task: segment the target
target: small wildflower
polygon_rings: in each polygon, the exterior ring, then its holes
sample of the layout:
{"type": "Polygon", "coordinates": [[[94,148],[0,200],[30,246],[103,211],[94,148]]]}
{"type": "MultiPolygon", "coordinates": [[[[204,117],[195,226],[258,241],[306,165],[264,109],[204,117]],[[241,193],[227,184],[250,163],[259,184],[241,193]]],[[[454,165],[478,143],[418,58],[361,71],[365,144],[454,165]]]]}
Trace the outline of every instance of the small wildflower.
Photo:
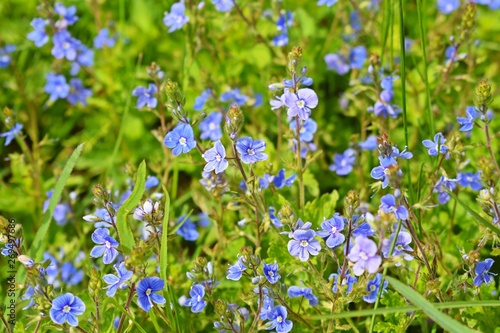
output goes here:
{"type": "Polygon", "coordinates": [[[109,229],[105,228],[100,228],[96,229],[92,235],[92,241],[98,245],[93,248],[90,253],[91,257],[97,258],[103,256],[103,264],[110,264],[115,260],[118,255],[116,248],[120,244],[113,238],[110,235],[109,229]]]}
{"type": "Polygon", "coordinates": [[[137,285],[136,292],[138,296],[138,301],[139,307],[148,313],[153,306],[153,303],[159,304],[163,304],[167,301],[165,299],[162,295],[155,293],[162,291],[164,287],[164,282],[161,278],[155,277],[149,277],[141,280],[137,285]]]}
{"type": "Polygon", "coordinates": [[[269,315],[270,325],[265,329],[268,330],[275,329],[277,333],[286,333],[291,331],[293,327],[293,322],[287,319],[287,309],[283,306],[279,305],[274,308],[269,315]]]}
{"type": "Polygon", "coordinates": [[[157,100],[156,96],[157,90],[157,85],[150,83],[148,89],[142,86],[137,87],[133,90],[132,95],[138,97],[137,106],[138,110],[146,106],[153,109],[156,108],[157,104],[157,100]]]}
{"type": "Polygon", "coordinates": [[[27,38],[35,43],[35,46],[40,47],[47,43],[49,40],[49,38],[45,31],[46,21],[42,18],[34,18],[31,22],[30,24],[35,30],[29,33],[27,37],[27,38]]]}
{"type": "Polygon", "coordinates": [[[96,49],[101,49],[105,47],[112,47],[114,46],[116,41],[116,37],[109,37],[109,29],[107,28],[102,28],[98,33],[98,35],[94,38],[94,42],[93,42],[95,50],[96,49]]]}
{"type": "MultiPolygon", "coordinates": [[[[373,280],[368,281],[366,291],[370,294],[363,296],[363,300],[368,303],[373,303],[376,301],[380,287],[382,279],[382,274],[378,273],[373,280]]],[[[383,287],[384,292],[388,285],[388,283],[387,279],[386,281],[385,279],[383,287]]]]}
{"type": "Polygon", "coordinates": [[[306,298],[309,302],[309,306],[314,306],[318,304],[319,302],[317,297],[312,293],[312,289],[310,288],[295,286],[290,286],[287,293],[290,298],[301,297],[302,297],[306,298]]]}
{"type": "Polygon", "coordinates": [[[348,148],[341,154],[335,154],[333,162],[329,167],[330,170],[336,172],[337,175],[342,176],[347,175],[352,172],[356,159],[356,153],[354,149],[348,148]]]}
{"type": "Polygon", "coordinates": [[[238,259],[237,263],[231,266],[227,269],[227,273],[226,278],[230,280],[237,281],[241,278],[243,273],[246,269],[246,267],[243,263],[241,258],[238,258],[238,259]]]}
{"type": "Polygon", "coordinates": [[[205,172],[215,171],[216,174],[222,173],[227,168],[229,164],[227,160],[225,159],[226,155],[225,149],[220,141],[216,141],[213,148],[207,150],[202,156],[207,163],[204,168],[205,172]]]}
{"type": "Polygon", "coordinates": [[[268,264],[264,263],[263,267],[263,271],[266,278],[269,282],[269,283],[274,284],[279,280],[281,276],[278,272],[278,265],[276,262],[273,264],[268,264]]]}
{"type": "Polygon", "coordinates": [[[288,246],[288,250],[291,255],[298,258],[302,261],[307,261],[310,255],[318,255],[319,251],[321,250],[321,246],[318,240],[314,239],[317,234],[312,230],[302,230],[298,229],[300,230],[295,230],[291,236],[293,239],[289,241],[288,246]]]}
{"type": "Polygon", "coordinates": [[[477,287],[484,283],[488,285],[494,280],[493,275],[494,274],[489,272],[494,262],[494,260],[490,258],[485,259],[487,260],[477,263],[475,270],[476,277],[474,279],[474,285],[477,287]]]}
{"type": "Polygon", "coordinates": [[[0,133],[0,137],[5,137],[6,139],[4,145],[4,146],[8,146],[16,136],[20,134],[22,129],[23,129],[23,125],[18,123],[16,123],[9,131],[2,133],[0,133]]]}
{"type": "Polygon", "coordinates": [[[362,236],[355,237],[355,244],[353,248],[349,252],[348,258],[351,262],[355,263],[353,267],[353,271],[356,276],[360,276],[366,271],[372,274],[377,272],[382,260],[380,256],[376,254],[377,252],[377,246],[375,242],[369,239],[362,236]]]}
{"type": "Polygon", "coordinates": [[[401,205],[400,206],[396,206],[396,200],[393,194],[386,194],[388,195],[384,195],[381,199],[381,202],[380,209],[384,210],[384,212],[389,213],[394,213],[395,217],[399,220],[407,220],[408,218],[408,212],[405,206],[401,205]]]}
{"type": "Polygon", "coordinates": [[[311,109],[314,109],[318,104],[318,98],[316,92],[313,90],[308,88],[304,88],[298,90],[297,94],[290,92],[285,92],[285,103],[288,108],[287,113],[289,117],[293,117],[298,116],[302,120],[306,120],[310,117],[311,109]]]}
{"type": "Polygon", "coordinates": [[[339,213],[335,213],[332,218],[326,220],[321,223],[322,230],[316,232],[318,236],[324,238],[328,237],[325,243],[330,248],[334,248],[342,244],[345,240],[345,236],[341,232],[344,228],[345,223],[346,219],[342,217],[339,213]]]}
{"type": "Polygon", "coordinates": [[[194,138],[194,133],[191,125],[181,122],[171,131],[165,136],[164,143],[168,148],[173,148],[172,153],[175,157],[182,153],[187,153],[196,146],[196,142],[194,138]]]}
{"type": "Polygon", "coordinates": [[[266,144],[264,140],[254,140],[250,137],[244,137],[237,140],[236,144],[236,148],[240,155],[242,162],[246,164],[253,164],[259,161],[263,161],[269,158],[267,154],[263,153],[266,147],[266,144]]]}
{"type": "Polygon", "coordinates": [[[428,150],[428,154],[431,156],[436,156],[440,153],[444,155],[448,152],[448,148],[445,144],[446,140],[444,137],[442,133],[437,133],[434,137],[434,141],[430,140],[427,139],[422,141],[422,143],[428,150]]]}
{"type": "Polygon", "coordinates": [[[163,21],[165,25],[169,28],[168,32],[170,33],[176,30],[180,29],[189,21],[189,17],[185,16],[185,6],[182,1],[173,4],[170,13],[166,13],[163,21]]]}
{"type": "Polygon", "coordinates": [[[199,128],[201,132],[200,139],[204,140],[205,139],[209,139],[214,142],[222,138],[222,128],[221,130],[222,114],[219,112],[213,112],[204,119],[199,123],[199,128]]]}
{"type": "Polygon", "coordinates": [[[191,307],[191,311],[194,313],[198,313],[202,311],[205,307],[207,303],[203,298],[205,294],[205,289],[203,285],[201,284],[195,284],[191,287],[190,294],[191,298],[187,299],[184,305],[187,306],[191,307]]]}
{"type": "Polygon", "coordinates": [[[63,75],[56,75],[52,73],[48,73],[46,76],[47,82],[44,88],[45,92],[50,95],[50,101],[54,101],[60,98],[63,99],[67,98],[71,90],[69,85],[67,84],[66,79],[63,75]]]}
{"type": "Polygon", "coordinates": [[[466,109],[466,117],[457,117],[457,121],[461,126],[459,130],[463,132],[470,132],[474,126],[475,120],[480,118],[480,114],[476,111],[474,106],[468,106],[466,109]]]}
{"type": "Polygon", "coordinates": [[[77,297],[70,293],[65,294],[61,295],[52,300],[52,306],[50,310],[50,317],[54,323],[62,325],[66,322],[71,326],[75,327],[78,326],[78,319],[77,317],[85,312],[85,305],[81,299],[77,297]]]}
{"type": "Polygon", "coordinates": [[[457,182],[460,186],[465,187],[471,186],[470,187],[471,189],[475,191],[481,190],[483,187],[481,179],[481,171],[475,172],[477,173],[467,172],[464,173],[460,172],[457,176],[457,182]]]}

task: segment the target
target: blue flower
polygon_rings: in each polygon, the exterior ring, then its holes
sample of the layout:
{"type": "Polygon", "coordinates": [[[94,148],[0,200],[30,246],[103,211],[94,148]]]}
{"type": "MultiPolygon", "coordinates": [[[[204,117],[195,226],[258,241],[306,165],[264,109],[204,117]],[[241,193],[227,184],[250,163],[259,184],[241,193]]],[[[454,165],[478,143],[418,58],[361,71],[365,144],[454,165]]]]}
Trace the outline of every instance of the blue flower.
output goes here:
{"type": "Polygon", "coordinates": [[[289,10],[285,11],[287,12],[282,13],[282,14],[278,19],[276,23],[276,27],[278,31],[286,31],[288,27],[292,27],[294,18],[293,15],[293,13],[289,10]]]}
{"type": "Polygon", "coordinates": [[[460,186],[465,187],[470,186],[471,190],[477,191],[483,188],[482,182],[481,179],[481,171],[479,171],[475,173],[469,172],[464,173],[460,172],[457,176],[457,181],[460,186]]]}
{"type": "Polygon", "coordinates": [[[285,103],[288,108],[287,113],[289,117],[294,117],[298,116],[302,120],[306,120],[310,117],[311,109],[315,108],[318,104],[318,99],[317,95],[314,90],[308,88],[304,88],[298,90],[297,94],[289,91],[285,92],[285,103]]]}
{"type": "Polygon", "coordinates": [[[318,0],[317,4],[318,6],[327,5],[325,6],[330,7],[332,6],[338,2],[338,0],[318,0]]]}
{"type": "Polygon", "coordinates": [[[185,16],[185,6],[182,1],[173,4],[170,13],[166,13],[163,21],[165,25],[169,28],[168,32],[170,33],[176,30],[180,29],[189,21],[189,17],[185,16]]]}
{"type": "Polygon", "coordinates": [[[334,157],[333,164],[329,166],[329,170],[336,172],[337,175],[342,176],[347,175],[352,172],[354,166],[356,161],[356,153],[354,149],[348,148],[341,154],[335,154],[334,157]]]}
{"type": "Polygon", "coordinates": [[[490,258],[487,258],[486,260],[477,264],[475,270],[476,277],[474,279],[474,285],[477,287],[484,283],[488,286],[493,280],[493,273],[489,272],[494,262],[494,260],[490,258]]]}
{"type": "Polygon", "coordinates": [[[273,264],[268,264],[264,263],[263,266],[263,271],[266,278],[269,282],[269,283],[274,284],[279,281],[280,277],[281,277],[279,273],[278,272],[278,265],[276,262],[273,264]]]}
{"type": "Polygon", "coordinates": [[[106,295],[110,297],[114,296],[118,288],[121,288],[124,284],[124,282],[130,279],[133,275],[133,271],[128,271],[125,267],[125,263],[123,262],[118,266],[114,264],[115,271],[116,269],[117,274],[116,276],[112,274],[107,274],[103,276],[103,280],[109,285],[104,289],[108,289],[106,295]]]}
{"type": "Polygon", "coordinates": [[[283,225],[281,221],[276,216],[276,210],[274,207],[270,206],[269,209],[269,217],[271,221],[274,225],[276,228],[280,228],[284,226],[283,225]]]}
{"type": "MultiPolygon", "coordinates": [[[[388,174],[390,173],[390,169],[393,168],[397,167],[397,161],[392,157],[387,157],[379,156],[380,166],[374,167],[371,172],[371,177],[375,179],[383,181],[382,182],[382,188],[386,188],[389,184],[389,179],[388,174]]],[[[399,169],[397,173],[401,173],[401,169],[400,171],[399,169]]]]}
{"type": "Polygon", "coordinates": [[[205,294],[205,289],[203,285],[201,284],[195,284],[191,287],[190,294],[191,298],[187,299],[187,301],[183,304],[186,306],[190,306],[193,313],[198,313],[202,311],[207,304],[207,303],[203,298],[205,294]]]}
{"type": "Polygon", "coordinates": [[[80,103],[85,106],[87,105],[87,98],[91,96],[92,94],[91,90],[84,87],[80,79],[76,78],[72,78],[70,81],[70,92],[67,98],[68,102],[72,105],[77,105],[75,104],[80,103]]]}
{"type": "Polygon", "coordinates": [[[292,286],[288,288],[288,295],[290,298],[301,297],[305,297],[309,302],[309,306],[314,306],[318,304],[319,302],[317,297],[312,293],[312,289],[310,288],[296,286],[292,286]]]}
{"type": "Polygon", "coordinates": [[[216,174],[222,173],[227,168],[229,164],[227,160],[225,159],[226,155],[225,149],[221,142],[216,141],[213,148],[207,150],[202,156],[207,163],[204,168],[204,172],[209,172],[215,170],[216,174]]]}
{"type": "MultiPolygon", "coordinates": [[[[413,249],[409,245],[412,241],[412,237],[408,232],[404,231],[400,231],[397,237],[396,241],[395,246],[392,253],[392,257],[402,256],[405,260],[409,261],[413,260],[413,256],[407,252],[413,252],[413,249]]],[[[382,252],[385,258],[389,258],[389,251],[395,236],[395,232],[393,232],[390,237],[383,240],[382,252]]],[[[400,263],[396,263],[396,266],[400,266],[400,263]]]]}
{"type": "Polygon", "coordinates": [[[70,92],[70,86],[67,84],[66,79],[63,75],[56,75],[49,72],[46,76],[47,82],[43,90],[50,95],[50,101],[54,101],[60,98],[63,99],[67,98],[70,92]]]}
{"type": "Polygon", "coordinates": [[[234,5],[234,1],[232,0],[212,0],[212,2],[215,6],[217,11],[222,12],[227,12],[231,10],[234,5]]]}
{"type": "Polygon", "coordinates": [[[77,297],[70,293],[65,294],[61,295],[52,300],[52,306],[50,310],[50,317],[54,323],[62,325],[66,322],[71,326],[75,327],[78,326],[78,319],[77,317],[85,312],[85,305],[81,299],[77,297]]]}
{"type": "Polygon", "coordinates": [[[16,136],[20,134],[22,129],[23,129],[23,125],[18,123],[16,123],[11,129],[6,132],[2,133],[0,133],[0,137],[5,137],[6,139],[4,145],[4,146],[8,146],[16,136]]]}
{"type": "Polygon", "coordinates": [[[274,37],[272,41],[273,46],[280,47],[288,45],[289,41],[288,35],[287,32],[284,32],[274,37]]]}
{"type": "Polygon", "coordinates": [[[3,48],[0,48],[0,68],[5,68],[10,64],[12,59],[10,55],[16,48],[14,45],[7,45],[3,48]]]}
{"type": "MultiPolygon", "coordinates": [[[[352,235],[353,237],[362,236],[369,237],[374,235],[376,233],[366,221],[358,226],[352,231],[352,235]]],[[[354,215],[353,217],[353,221],[355,216],[357,217],[359,215],[354,215]]]]}
{"type": "MultiPolygon", "coordinates": [[[[309,142],[313,140],[313,136],[314,134],[317,130],[317,124],[312,118],[308,118],[300,127],[299,133],[301,142],[309,142]]],[[[297,121],[293,120],[290,123],[290,128],[295,134],[296,132],[296,122],[297,121]]]]}
{"type": "Polygon", "coordinates": [[[35,305],[35,297],[34,299],[35,292],[35,288],[28,286],[25,292],[21,298],[20,296],[20,300],[29,300],[29,303],[21,310],[26,310],[30,308],[35,305]]]}
{"type": "Polygon", "coordinates": [[[358,46],[351,49],[349,56],[350,66],[350,67],[356,69],[360,69],[362,68],[367,56],[367,52],[365,47],[363,46],[358,46]]]}
{"type": "Polygon", "coordinates": [[[145,183],[145,189],[149,189],[154,188],[159,185],[160,182],[158,178],[154,176],[148,176],[145,183]]]}
{"type": "Polygon", "coordinates": [[[464,132],[468,132],[472,130],[473,126],[474,126],[475,120],[480,118],[480,113],[476,111],[474,106],[469,106],[467,107],[466,108],[466,116],[465,118],[461,117],[457,117],[457,120],[460,125],[462,125],[460,129],[459,130],[464,132]]]}
{"type": "Polygon", "coordinates": [[[460,4],[460,0],[438,0],[437,3],[437,7],[440,12],[444,14],[449,14],[459,8],[460,4]]]}
{"type": "MultiPolygon", "coordinates": [[[[370,294],[363,296],[363,300],[368,303],[373,303],[376,301],[380,287],[382,280],[382,274],[378,273],[373,280],[370,280],[367,284],[367,286],[366,291],[370,294]]],[[[387,287],[388,283],[387,279],[386,281],[385,279],[383,287],[383,293],[387,287]]]]}
{"type": "Polygon", "coordinates": [[[254,140],[250,137],[244,137],[237,140],[236,145],[236,150],[240,153],[241,161],[246,164],[252,164],[257,162],[267,160],[268,156],[264,151],[266,148],[266,144],[264,140],[254,140]]]}
{"type": "Polygon", "coordinates": [[[361,150],[373,151],[373,150],[377,149],[378,143],[376,136],[372,135],[370,135],[366,140],[359,143],[358,146],[359,146],[361,150]]]}
{"type": "Polygon", "coordinates": [[[357,276],[362,275],[366,271],[371,274],[376,273],[382,261],[381,257],[377,253],[377,246],[375,242],[369,239],[362,236],[355,237],[355,244],[349,252],[348,258],[351,262],[355,263],[353,267],[353,273],[357,276]]]}
{"type": "Polygon", "coordinates": [[[75,15],[76,13],[76,6],[66,7],[60,3],[56,3],[54,7],[55,12],[62,17],[55,23],[55,26],[60,29],[64,29],[78,21],[79,18],[75,15]]]}
{"type": "Polygon", "coordinates": [[[196,147],[196,142],[194,137],[194,133],[191,125],[181,122],[171,131],[165,136],[164,143],[168,148],[173,148],[172,153],[175,157],[182,153],[187,153],[192,149],[196,147]]]}
{"type": "Polygon", "coordinates": [[[94,61],[94,51],[86,46],[82,44],[81,43],[78,47],[78,52],[77,56],[76,61],[72,63],[72,66],[70,72],[71,75],[76,75],[79,73],[81,66],[84,66],[89,67],[93,65],[94,61]]]}
{"type": "Polygon", "coordinates": [[[275,329],[277,333],[286,333],[291,331],[293,327],[293,322],[287,319],[287,309],[283,306],[279,305],[279,306],[274,307],[270,314],[268,319],[271,321],[266,329],[267,330],[275,329]]]}
{"type": "Polygon", "coordinates": [[[241,257],[240,257],[236,263],[228,268],[226,274],[226,278],[230,280],[237,281],[241,278],[243,273],[246,269],[246,267],[243,263],[241,257]]]}
{"type": "Polygon", "coordinates": [[[434,186],[433,191],[433,193],[438,193],[438,201],[440,204],[444,204],[448,202],[451,196],[447,193],[446,189],[450,191],[451,191],[455,190],[457,181],[456,179],[450,179],[442,175],[438,181],[434,186]]]}
{"type": "Polygon", "coordinates": [[[201,132],[200,137],[203,141],[205,139],[209,139],[212,141],[216,141],[222,139],[222,128],[221,130],[222,114],[219,112],[213,112],[200,122],[199,127],[201,132]]]}
{"type": "Polygon", "coordinates": [[[377,101],[373,107],[368,108],[368,112],[373,112],[375,116],[380,116],[384,118],[386,118],[389,116],[393,118],[397,118],[397,116],[401,113],[401,109],[395,105],[388,103],[383,100],[387,96],[389,96],[389,93],[383,91],[381,94],[381,100],[383,101],[377,101]]]}
{"type": "Polygon", "coordinates": [[[288,246],[288,250],[291,255],[298,258],[302,261],[307,261],[310,255],[318,255],[319,251],[321,250],[321,246],[318,240],[315,239],[316,233],[312,230],[302,230],[298,229],[300,230],[295,230],[291,236],[293,239],[289,241],[288,246]]]}
{"type": "Polygon", "coordinates": [[[442,154],[446,154],[448,150],[448,147],[443,143],[447,142],[442,133],[438,132],[434,137],[434,141],[430,140],[427,139],[422,141],[422,143],[428,150],[428,154],[431,156],[436,156],[440,153],[442,154]]]}
{"type": "Polygon", "coordinates": [[[205,104],[208,99],[212,96],[212,92],[211,89],[207,89],[203,91],[200,96],[196,97],[194,106],[193,107],[194,110],[199,111],[203,110],[205,104]]]}
{"type": "Polygon", "coordinates": [[[34,42],[37,47],[41,47],[49,41],[49,38],[45,31],[45,29],[46,21],[42,18],[35,18],[31,21],[31,25],[35,30],[29,33],[27,36],[28,39],[34,42]]]}
{"type": "Polygon", "coordinates": [[[324,238],[328,237],[326,241],[326,245],[330,248],[334,248],[342,244],[345,240],[345,236],[341,232],[344,228],[345,223],[346,219],[342,217],[339,213],[335,213],[332,218],[326,220],[321,223],[322,230],[316,232],[318,236],[324,238]]]}
{"type": "Polygon", "coordinates": [[[84,275],[83,271],[81,270],[76,269],[76,267],[70,262],[66,262],[62,264],[61,269],[61,280],[68,285],[76,285],[83,281],[84,275]]]}
{"type": "Polygon", "coordinates": [[[157,100],[156,96],[157,90],[157,85],[150,83],[148,89],[144,88],[146,87],[140,86],[135,88],[132,93],[133,96],[137,96],[138,98],[137,104],[137,108],[140,109],[147,105],[150,108],[156,108],[157,104],[157,100]]]}
{"type": "Polygon", "coordinates": [[[350,71],[350,64],[349,66],[348,61],[346,58],[339,54],[327,54],[324,56],[324,60],[327,66],[328,70],[333,70],[338,73],[336,74],[343,75],[350,71]]]}
{"type": "Polygon", "coordinates": [[[107,28],[102,28],[98,33],[98,34],[94,39],[93,44],[95,49],[101,49],[106,46],[107,47],[113,47],[115,44],[116,40],[116,36],[114,37],[109,37],[109,29],[107,28]]]}
{"type": "Polygon", "coordinates": [[[112,263],[118,255],[116,248],[120,244],[113,238],[110,235],[109,229],[105,228],[97,228],[92,235],[92,241],[98,245],[93,248],[90,253],[90,256],[95,258],[103,256],[103,263],[108,264],[112,263]]]}
{"type": "MultiPolygon", "coordinates": [[[[190,241],[195,241],[197,240],[199,236],[199,232],[197,231],[196,224],[194,224],[188,217],[185,222],[182,225],[177,231],[177,234],[184,238],[185,240],[190,241]]],[[[182,222],[185,218],[184,214],[178,218],[178,224],[182,222]]]]}
{"type": "Polygon", "coordinates": [[[395,197],[391,194],[386,194],[388,195],[384,195],[381,199],[381,204],[379,208],[383,210],[387,213],[394,213],[396,219],[401,220],[407,220],[408,218],[408,212],[405,206],[401,205],[400,206],[396,206],[396,202],[395,197]]]}
{"type": "MultiPolygon", "coordinates": [[[[259,318],[262,320],[267,320],[271,318],[271,314],[274,307],[274,299],[270,297],[269,297],[267,289],[264,286],[263,291],[263,295],[264,293],[263,299],[263,303],[260,311],[259,318]]],[[[260,303],[260,296],[257,300],[258,306],[260,303]]]]}
{"type": "MultiPolygon", "coordinates": [[[[341,287],[347,285],[346,292],[346,294],[348,294],[352,291],[354,284],[358,282],[357,278],[353,276],[351,276],[349,271],[347,270],[344,274],[344,276],[340,284],[341,287]]],[[[332,292],[337,293],[339,286],[338,280],[339,276],[342,272],[341,268],[338,269],[338,274],[336,273],[332,273],[329,278],[329,280],[333,279],[332,288],[332,292]]]]}
{"type": "Polygon", "coordinates": [[[141,280],[137,285],[136,292],[138,296],[138,304],[140,308],[147,312],[153,307],[153,303],[159,304],[163,304],[167,301],[165,299],[162,295],[155,293],[163,290],[164,286],[164,282],[161,278],[155,277],[149,277],[141,280]]]}
{"type": "Polygon", "coordinates": [[[52,54],[56,59],[60,59],[65,58],[70,61],[74,61],[77,57],[77,53],[81,43],[80,41],[72,37],[70,33],[66,30],[60,30],[54,34],[53,40],[54,44],[52,50],[52,54]]]}
{"type": "Polygon", "coordinates": [[[285,170],[281,169],[276,176],[273,177],[273,183],[276,188],[279,189],[283,188],[285,186],[292,186],[294,181],[296,177],[296,174],[292,174],[289,178],[285,178],[285,170]]]}
{"type": "Polygon", "coordinates": [[[240,89],[238,88],[234,88],[236,89],[231,89],[221,94],[220,99],[223,102],[233,101],[240,106],[242,106],[246,104],[246,103],[249,99],[249,97],[245,95],[240,93],[240,89]]]}

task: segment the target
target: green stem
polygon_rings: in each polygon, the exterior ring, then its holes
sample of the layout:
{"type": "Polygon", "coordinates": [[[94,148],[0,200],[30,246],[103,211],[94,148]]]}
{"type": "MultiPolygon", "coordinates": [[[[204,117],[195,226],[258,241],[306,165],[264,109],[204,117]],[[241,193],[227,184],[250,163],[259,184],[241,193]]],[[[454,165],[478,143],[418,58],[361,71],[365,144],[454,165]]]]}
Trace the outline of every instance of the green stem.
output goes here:
{"type": "MultiPolygon", "coordinates": [[[[386,266],[383,271],[380,286],[377,295],[376,301],[374,307],[375,311],[378,307],[378,306],[383,290],[384,281],[387,271],[388,267],[386,266]]],[[[388,257],[391,257],[396,244],[397,238],[397,234],[398,236],[401,229],[401,228],[403,220],[399,220],[396,232],[391,244],[388,257]]],[[[376,314],[373,314],[371,319],[370,328],[369,332],[372,333],[374,328],[376,314]]]]}
{"type": "Polygon", "coordinates": [[[299,208],[302,213],[305,205],[305,195],[304,191],[303,174],[302,162],[301,151],[300,128],[300,124],[299,117],[298,114],[295,118],[296,126],[297,151],[297,164],[299,183],[299,208]]]}

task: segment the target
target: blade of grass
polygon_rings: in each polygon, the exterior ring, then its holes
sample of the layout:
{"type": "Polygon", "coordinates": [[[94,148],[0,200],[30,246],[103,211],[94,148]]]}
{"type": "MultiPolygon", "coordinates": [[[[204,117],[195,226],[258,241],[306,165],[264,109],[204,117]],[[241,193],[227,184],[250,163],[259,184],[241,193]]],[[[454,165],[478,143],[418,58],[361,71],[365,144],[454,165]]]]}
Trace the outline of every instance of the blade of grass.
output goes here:
{"type": "Polygon", "coordinates": [[[165,203],[164,216],[162,230],[161,244],[160,263],[160,275],[163,280],[167,282],[167,278],[168,270],[167,272],[168,258],[168,230],[170,206],[170,197],[168,192],[164,186],[162,186],[165,199],[165,203]]]}
{"type": "Polygon", "coordinates": [[[41,260],[42,258],[44,247],[43,241],[50,226],[55,208],[59,201],[65,185],[73,169],[77,162],[84,147],[84,143],[81,143],[74,151],[67,161],[61,174],[55,185],[53,194],[49,202],[48,208],[43,217],[42,223],[33,241],[29,251],[29,256],[37,262],[41,260]]]}
{"type": "Polygon", "coordinates": [[[118,303],[118,301],[114,298],[110,297],[111,300],[116,307],[123,313],[128,317],[128,319],[132,321],[140,332],[143,333],[147,333],[137,321],[135,321],[134,317],[128,313],[122,305],[118,303]]]}
{"type": "Polygon", "coordinates": [[[138,204],[142,198],[145,189],[146,167],[145,161],[142,161],[137,171],[134,189],[131,194],[120,207],[117,214],[117,227],[121,246],[125,254],[130,253],[135,244],[135,239],[128,223],[128,215],[138,204]]]}
{"type": "Polygon", "coordinates": [[[477,333],[477,331],[466,326],[437,309],[432,303],[427,300],[415,290],[396,279],[391,277],[385,277],[394,288],[396,290],[422,311],[444,329],[452,333],[477,333]]]}
{"type": "Polygon", "coordinates": [[[452,192],[447,190],[447,193],[454,199],[469,213],[474,217],[476,221],[492,231],[493,232],[500,236],[500,229],[484,218],[468,206],[462,201],[460,200],[456,194],[452,192]]]}
{"type": "MultiPolygon", "coordinates": [[[[303,319],[307,320],[337,319],[360,317],[366,317],[374,315],[384,315],[396,313],[409,312],[422,310],[416,306],[407,306],[405,307],[401,307],[372,309],[353,311],[347,311],[342,313],[319,315],[315,315],[303,319]]],[[[435,303],[431,303],[435,308],[440,309],[462,308],[481,307],[500,307],[500,301],[488,300],[490,301],[461,301],[457,302],[435,303]]]]}
{"type": "Polygon", "coordinates": [[[382,42],[382,47],[380,56],[380,60],[383,67],[383,63],[387,41],[389,33],[390,19],[391,15],[392,7],[390,4],[390,0],[384,0],[384,8],[383,21],[382,42]]]}
{"type": "Polygon", "coordinates": [[[431,131],[430,135],[433,136],[435,133],[434,123],[431,104],[430,89],[428,79],[428,69],[426,47],[426,39],[425,41],[426,32],[424,28],[424,20],[422,16],[422,0],[416,0],[418,17],[420,30],[422,50],[423,52],[424,74],[424,82],[426,90],[426,97],[429,126],[431,131]]]}
{"type": "Polygon", "coordinates": [[[177,231],[178,229],[182,227],[182,226],[188,219],[193,212],[193,209],[191,209],[189,213],[184,217],[184,219],[173,228],[168,235],[169,236],[174,235],[177,231]]]}

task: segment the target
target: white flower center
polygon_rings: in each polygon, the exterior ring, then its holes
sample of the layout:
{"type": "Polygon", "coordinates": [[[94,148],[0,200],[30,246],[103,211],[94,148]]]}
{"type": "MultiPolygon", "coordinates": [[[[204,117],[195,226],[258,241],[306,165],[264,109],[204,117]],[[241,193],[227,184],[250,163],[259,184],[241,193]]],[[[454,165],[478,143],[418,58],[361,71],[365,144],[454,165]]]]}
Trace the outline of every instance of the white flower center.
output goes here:
{"type": "Polygon", "coordinates": [[[217,127],[218,126],[214,123],[213,122],[209,123],[209,127],[208,125],[209,130],[215,130],[217,127]]]}
{"type": "Polygon", "coordinates": [[[151,294],[151,288],[149,288],[147,289],[145,294],[148,296],[151,294]]]}
{"type": "Polygon", "coordinates": [[[68,313],[70,312],[71,308],[69,305],[65,305],[63,309],[62,310],[63,312],[68,313]]]}
{"type": "Polygon", "coordinates": [[[337,228],[334,226],[333,228],[332,226],[331,233],[333,234],[337,232],[337,228]]]}
{"type": "Polygon", "coordinates": [[[371,285],[370,287],[370,291],[375,291],[376,289],[376,285],[371,285]]]}
{"type": "Polygon", "coordinates": [[[273,277],[274,275],[275,274],[271,271],[269,271],[268,274],[270,277],[273,277]]]}
{"type": "Polygon", "coordinates": [[[255,151],[253,149],[249,148],[248,150],[247,148],[247,154],[250,155],[255,155],[255,151]]]}
{"type": "Polygon", "coordinates": [[[179,144],[183,146],[186,146],[187,142],[186,138],[182,137],[179,139],[179,144]]]}
{"type": "Polygon", "coordinates": [[[402,251],[403,250],[403,246],[399,244],[399,245],[396,246],[396,250],[398,251],[402,251]]]}
{"type": "Polygon", "coordinates": [[[302,134],[306,132],[306,131],[305,127],[301,127],[300,131],[298,132],[302,134]]]}
{"type": "Polygon", "coordinates": [[[65,42],[64,41],[63,46],[64,49],[68,49],[70,46],[71,45],[67,42],[65,42]]]}
{"type": "Polygon", "coordinates": [[[202,298],[199,294],[197,297],[197,302],[201,302],[202,300],[202,298]]]}
{"type": "Polygon", "coordinates": [[[361,252],[359,255],[361,259],[366,261],[368,258],[367,254],[365,252],[361,252]]]}
{"type": "Polygon", "coordinates": [[[111,245],[109,241],[105,241],[105,247],[109,249],[111,248],[111,245]]]}
{"type": "Polygon", "coordinates": [[[219,162],[223,159],[222,158],[218,153],[216,156],[216,161],[219,162]]]}
{"type": "Polygon", "coordinates": [[[278,316],[276,320],[277,320],[278,323],[282,323],[283,321],[283,317],[282,316],[278,316]]]}
{"type": "Polygon", "coordinates": [[[305,101],[303,100],[298,100],[296,103],[296,105],[300,108],[304,108],[305,106],[305,101]]]}
{"type": "Polygon", "coordinates": [[[303,248],[304,247],[308,246],[308,242],[305,240],[304,240],[300,242],[300,244],[303,248]]]}

